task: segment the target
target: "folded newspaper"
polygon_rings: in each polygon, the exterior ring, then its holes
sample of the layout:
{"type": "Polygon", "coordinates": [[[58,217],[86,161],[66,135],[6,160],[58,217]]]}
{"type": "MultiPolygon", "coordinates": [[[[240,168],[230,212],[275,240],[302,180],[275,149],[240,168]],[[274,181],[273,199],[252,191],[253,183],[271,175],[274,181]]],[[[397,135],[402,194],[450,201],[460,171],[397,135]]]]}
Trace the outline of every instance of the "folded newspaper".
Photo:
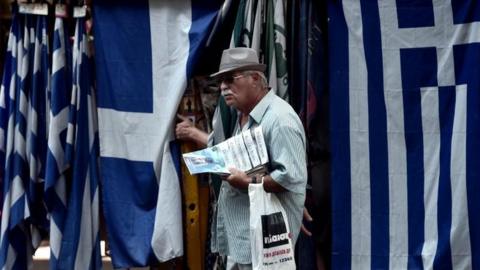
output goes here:
{"type": "Polygon", "coordinates": [[[242,133],[232,137],[225,141],[212,147],[188,153],[182,155],[189,171],[192,175],[200,173],[230,174],[228,168],[236,168],[248,174],[254,174],[266,171],[266,165],[268,162],[268,156],[261,126],[244,131],[242,133]]]}

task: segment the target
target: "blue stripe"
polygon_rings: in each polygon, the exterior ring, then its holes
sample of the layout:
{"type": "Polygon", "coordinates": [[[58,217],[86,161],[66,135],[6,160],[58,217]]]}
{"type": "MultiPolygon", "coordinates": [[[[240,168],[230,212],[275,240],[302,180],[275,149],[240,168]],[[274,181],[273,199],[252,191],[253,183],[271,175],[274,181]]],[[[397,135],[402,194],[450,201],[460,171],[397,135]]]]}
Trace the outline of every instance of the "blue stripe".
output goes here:
{"type": "Polygon", "coordinates": [[[480,188],[480,168],[479,164],[480,158],[480,85],[480,79],[478,75],[480,71],[480,43],[461,45],[454,46],[455,72],[456,80],[456,84],[467,84],[467,138],[466,147],[467,155],[466,159],[468,216],[469,220],[470,237],[472,265],[472,269],[480,269],[480,198],[479,194],[480,188]]]}
{"type": "Polygon", "coordinates": [[[451,149],[452,141],[453,121],[455,110],[455,87],[452,86],[448,87],[439,87],[439,107],[440,129],[441,133],[440,140],[440,171],[438,195],[438,214],[437,218],[438,222],[438,241],[437,248],[433,264],[433,269],[452,269],[450,238],[450,233],[452,221],[452,209],[451,169],[451,149]]]}
{"type": "Polygon", "coordinates": [[[118,268],[136,266],[144,266],[156,262],[150,243],[152,238],[157,202],[159,188],[157,184],[152,162],[129,161],[125,159],[100,157],[103,190],[109,190],[102,193],[103,205],[105,217],[107,224],[108,234],[114,267],[118,268]],[[123,181],[120,185],[117,179],[128,179],[131,181],[123,181]]]}
{"type": "Polygon", "coordinates": [[[27,238],[24,229],[17,226],[9,232],[10,243],[15,251],[16,253],[15,263],[13,265],[12,270],[21,270],[28,269],[28,262],[32,261],[32,257],[27,257],[27,252],[26,245],[31,243],[27,243],[27,238]]]}
{"type": "MultiPolygon", "coordinates": [[[[223,1],[215,0],[200,0],[192,1],[192,16],[191,21],[192,19],[191,27],[189,31],[189,39],[190,43],[189,52],[189,56],[187,62],[187,79],[191,77],[193,73],[200,55],[200,51],[205,47],[205,43],[210,33],[209,29],[211,29],[215,21],[216,16],[219,8],[223,3],[223,1]]],[[[202,67],[200,65],[200,73],[202,67]]]]}
{"type": "Polygon", "coordinates": [[[366,64],[368,72],[368,92],[369,126],[370,174],[371,200],[371,255],[372,253],[371,265],[372,269],[388,269],[389,265],[389,198],[388,157],[387,129],[386,111],[383,84],[383,70],[380,23],[378,5],[377,1],[361,0],[361,7],[364,39],[366,64]]]}
{"type": "Polygon", "coordinates": [[[351,269],[351,166],[350,161],[349,96],[349,75],[348,71],[349,61],[348,57],[349,53],[348,46],[348,30],[343,12],[343,8],[340,1],[328,1],[328,13],[330,20],[328,26],[329,34],[329,38],[328,42],[330,50],[330,70],[329,74],[330,84],[330,104],[335,104],[335,106],[330,106],[330,114],[332,166],[332,228],[332,269],[351,269]]]}
{"type": "Polygon", "coordinates": [[[94,14],[95,26],[95,55],[97,79],[98,99],[98,107],[114,109],[119,111],[153,113],[152,58],[150,20],[148,4],[148,0],[139,0],[135,1],[125,0],[101,0],[95,2],[94,14]]]}

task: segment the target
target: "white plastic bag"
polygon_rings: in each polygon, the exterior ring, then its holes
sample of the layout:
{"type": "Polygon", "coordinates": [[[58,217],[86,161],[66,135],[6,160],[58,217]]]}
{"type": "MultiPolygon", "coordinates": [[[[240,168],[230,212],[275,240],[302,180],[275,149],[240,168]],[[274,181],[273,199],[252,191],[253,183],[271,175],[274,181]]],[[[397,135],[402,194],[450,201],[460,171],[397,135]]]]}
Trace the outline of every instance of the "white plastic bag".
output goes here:
{"type": "Polygon", "coordinates": [[[287,217],[284,209],[275,194],[264,192],[263,183],[259,184],[250,184],[248,188],[250,203],[250,233],[252,260],[252,265],[253,269],[265,269],[288,270],[295,269],[294,252],[292,244],[291,234],[288,223],[287,217]]]}

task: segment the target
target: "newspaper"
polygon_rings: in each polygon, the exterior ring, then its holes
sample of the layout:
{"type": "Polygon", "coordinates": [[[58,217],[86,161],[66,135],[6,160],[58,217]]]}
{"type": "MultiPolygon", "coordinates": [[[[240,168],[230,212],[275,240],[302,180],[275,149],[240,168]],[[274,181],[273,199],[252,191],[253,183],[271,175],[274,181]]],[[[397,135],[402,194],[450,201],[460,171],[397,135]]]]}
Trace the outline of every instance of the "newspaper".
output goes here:
{"type": "Polygon", "coordinates": [[[266,165],[268,162],[268,156],[261,126],[247,130],[238,135],[234,136],[215,146],[192,152],[183,154],[183,158],[188,169],[191,175],[202,173],[229,174],[229,168],[236,168],[248,174],[253,174],[262,172],[266,172],[266,165]]]}

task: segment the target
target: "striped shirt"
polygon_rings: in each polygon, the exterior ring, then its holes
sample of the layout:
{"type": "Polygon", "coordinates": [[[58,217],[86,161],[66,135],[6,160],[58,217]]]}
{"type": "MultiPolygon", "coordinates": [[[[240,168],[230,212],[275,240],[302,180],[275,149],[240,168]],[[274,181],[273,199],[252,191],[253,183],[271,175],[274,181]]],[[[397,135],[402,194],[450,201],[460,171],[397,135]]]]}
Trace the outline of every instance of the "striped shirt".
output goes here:
{"type": "MultiPolygon", "coordinates": [[[[244,125],[243,130],[261,125],[270,160],[269,169],[271,177],[288,191],[276,194],[286,212],[294,245],[299,233],[302,219],[307,179],[306,156],[306,142],[304,130],[301,122],[296,113],[289,104],[277,96],[270,90],[250,113],[248,123],[244,125]]],[[[249,216],[249,198],[247,190],[240,190],[229,185],[225,180],[222,184],[218,201],[216,224],[212,225],[212,250],[229,256],[233,261],[243,264],[251,263],[249,216]]],[[[238,134],[242,131],[237,120],[234,134],[238,134]]]]}

